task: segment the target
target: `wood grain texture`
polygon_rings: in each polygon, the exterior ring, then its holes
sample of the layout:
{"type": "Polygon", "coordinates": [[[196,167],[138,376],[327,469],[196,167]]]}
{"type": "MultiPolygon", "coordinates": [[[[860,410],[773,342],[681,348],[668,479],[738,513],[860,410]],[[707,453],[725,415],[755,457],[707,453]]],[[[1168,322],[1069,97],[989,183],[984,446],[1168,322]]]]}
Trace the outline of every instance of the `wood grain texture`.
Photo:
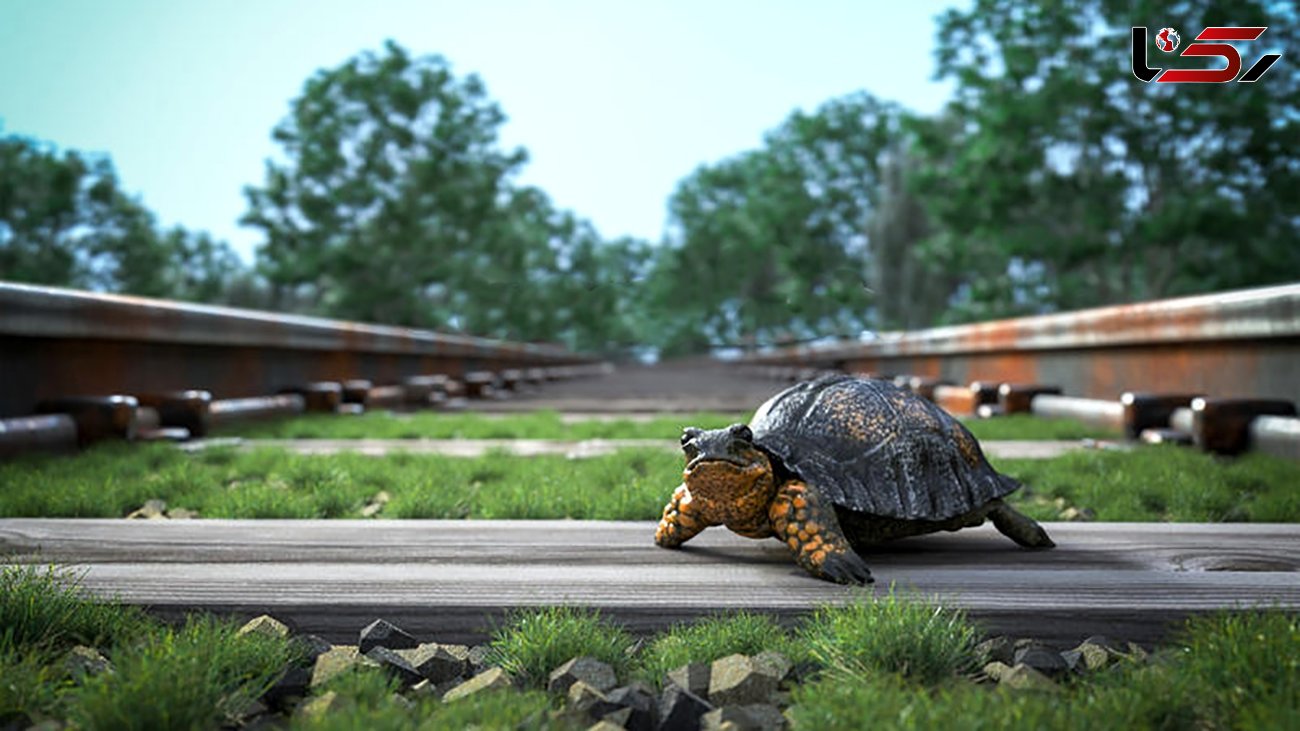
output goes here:
{"type": "Polygon", "coordinates": [[[990,630],[1069,644],[1095,632],[1149,643],[1162,637],[1185,615],[1224,608],[1266,606],[1300,609],[1300,525],[1063,523],[1045,524],[1059,548],[1041,552],[1021,550],[988,527],[902,540],[865,555],[878,583],[864,590],[818,582],[796,568],[778,542],[748,540],[715,527],[675,552],[654,547],[651,522],[524,521],[164,521],[0,519],[0,562],[75,565],[88,592],[146,606],[168,617],[197,608],[250,616],[267,612],[334,640],[351,639],[370,620],[383,616],[428,640],[480,641],[509,608],[570,603],[597,607],[637,631],[659,629],[677,621],[724,609],[750,609],[792,618],[820,604],[846,601],[865,592],[879,596],[891,587],[937,597],[946,605],[964,608],[990,630]]]}

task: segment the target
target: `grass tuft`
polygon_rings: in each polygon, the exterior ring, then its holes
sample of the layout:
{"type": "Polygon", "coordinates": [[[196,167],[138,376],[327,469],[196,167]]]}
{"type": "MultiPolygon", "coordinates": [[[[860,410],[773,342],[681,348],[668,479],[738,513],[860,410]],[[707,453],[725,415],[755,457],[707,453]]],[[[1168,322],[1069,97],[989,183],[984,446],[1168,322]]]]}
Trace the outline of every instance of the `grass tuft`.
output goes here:
{"type": "Polygon", "coordinates": [[[1094,439],[1120,439],[1124,436],[1117,430],[1088,424],[1072,419],[1049,419],[1027,414],[1011,414],[989,419],[966,418],[961,421],[978,440],[1071,440],[1094,439]]]}
{"type": "Polygon", "coordinates": [[[0,653],[7,653],[33,646],[61,649],[77,644],[96,645],[120,640],[145,621],[143,613],[136,608],[89,601],[80,594],[77,575],[65,568],[25,566],[6,566],[0,569],[0,653]]]}
{"type": "Polygon", "coordinates": [[[604,620],[597,610],[561,606],[517,611],[508,617],[506,625],[494,632],[486,662],[497,665],[526,684],[535,687],[544,687],[552,670],[574,657],[589,656],[610,664],[621,677],[628,667],[633,640],[625,630],[604,620]]]}
{"type": "Polygon", "coordinates": [[[122,729],[188,729],[211,728],[236,717],[254,700],[262,695],[293,656],[289,640],[254,634],[236,636],[236,624],[205,618],[191,618],[180,630],[165,628],[145,634],[138,642],[113,655],[114,672],[93,675],[71,693],[71,718],[82,727],[122,729]]]}
{"type": "Polygon", "coordinates": [[[864,597],[844,605],[822,607],[808,620],[803,632],[810,656],[832,674],[851,682],[881,674],[894,674],[919,683],[934,684],[969,672],[978,634],[961,611],[945,609],[931,601],[901,598],[892,588],[887,595],[873,599],[864,597]]]}
{"type": "Polygon", "coordinates": [[[738,653],[752,656],[765,651],[778,651],[794,662],[805,659],[806,653],[803,646],[789,629],[784,628],[770,616],[742,611],[708,617],[689,623],[679,624],[656,636],[638,655],[636,672],[642,679],[655,684],[661,683],[668,672],[689,663],[709,663],[717,659],[738,653]]]}

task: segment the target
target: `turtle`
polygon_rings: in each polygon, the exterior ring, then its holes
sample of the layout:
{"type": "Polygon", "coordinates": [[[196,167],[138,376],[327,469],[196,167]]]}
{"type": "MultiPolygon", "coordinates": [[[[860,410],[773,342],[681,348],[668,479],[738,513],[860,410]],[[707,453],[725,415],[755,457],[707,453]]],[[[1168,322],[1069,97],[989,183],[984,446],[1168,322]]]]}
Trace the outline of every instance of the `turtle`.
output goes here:
{"type": "Polygon", "coordinates": [[[723,525],[739,535],[752,538],[777,538],[787,545],[796,564],[817,578],[847,584],[871,584],[871,572],[857,550],[898,538],[980,525],[989,518],[1000,532],[1026,548],[1050,548],[1055,545],[1041,525],[1001,500],[1022,485],[991,468],[976,439],[961,422],[930,401],[886,381],[836,373],[796,384],[772,397],[758,408],[750,422],[713,430],[685,427],[680,442],[686,459],[682,484],[675,489],[655,533],[656,545],[675,549],[709,526],[723,525]]]}

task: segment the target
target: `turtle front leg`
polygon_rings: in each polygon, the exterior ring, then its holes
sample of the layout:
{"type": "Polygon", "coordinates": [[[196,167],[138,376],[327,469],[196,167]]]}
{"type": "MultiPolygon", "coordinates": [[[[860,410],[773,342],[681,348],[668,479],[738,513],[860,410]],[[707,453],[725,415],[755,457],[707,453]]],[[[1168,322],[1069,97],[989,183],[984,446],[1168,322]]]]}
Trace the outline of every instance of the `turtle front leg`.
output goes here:
{"type": "Polygon", "coordinates": [[[655,541],[658,546],[666,548],[676,548],[696,535],[710,525],[700,515],[686,485],[682,484],[674,492],[671,499],[665,507],[655,535],[655,541]]]}
{"type": "Polygon", "coordinates": [[[874,582],[864,561],[854,551],[842,531],[832,505],[824,502],[802,481],[790,480],[779,488],[769,510],[769,518],[777,537],[785,542],[790,549],[797,564],[817,578],[847,584],[865,584],[874,582]]]}

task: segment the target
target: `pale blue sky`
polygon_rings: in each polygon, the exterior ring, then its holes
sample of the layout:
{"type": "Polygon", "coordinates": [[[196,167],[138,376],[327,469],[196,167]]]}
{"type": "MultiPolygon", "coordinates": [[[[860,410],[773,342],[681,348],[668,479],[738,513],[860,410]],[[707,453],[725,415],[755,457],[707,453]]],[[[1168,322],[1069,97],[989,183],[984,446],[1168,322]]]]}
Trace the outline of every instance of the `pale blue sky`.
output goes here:
{"type": "Polygon", "coordinates": [[[501,132],[504,144],[525,146],[532,156],[520,180],[544,188],[558,204],[592,220],[605,236],[632,235],[657,240],[663,229],[667,198],[677,181],[698,166],[758,145],[762,134],[797,108],[810,109],[830,98],[863,89],[926,113],[940,108],[952,86],[933,82],[934,17],[952,2],[809,1],[645,2],[372,1],[0,0],[0,123],[2,130],[112,157],[124,186],[158,214],[161,222],[211,231],[249,258],[259,234],[236,223],[245,208],[242,186],[262,182],[263,160],[277,152],[269,136],[310,74],[393,38],[414,53],[441,53],[459,74],[477,72],[510,119],[501,132]]]}

